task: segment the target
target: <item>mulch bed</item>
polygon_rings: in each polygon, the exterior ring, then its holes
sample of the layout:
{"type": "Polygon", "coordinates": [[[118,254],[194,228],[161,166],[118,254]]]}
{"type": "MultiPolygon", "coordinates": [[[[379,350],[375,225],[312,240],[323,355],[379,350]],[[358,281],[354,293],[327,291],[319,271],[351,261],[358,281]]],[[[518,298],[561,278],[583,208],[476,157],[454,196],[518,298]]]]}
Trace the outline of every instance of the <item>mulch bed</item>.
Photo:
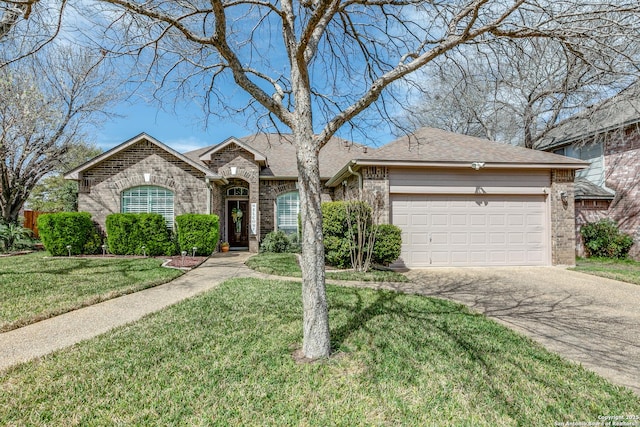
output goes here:
{"type": "Polygon", "coordinates": [[[169,261],[163,265],[170,267],[179,268],[195,268],[207,259],[207,257],[201,256],[191,257],[193,256],[187,256],[183,257],[179,255],[178,256],[168,257],[157,257],[163,259],[169,259],[169,261]]]}

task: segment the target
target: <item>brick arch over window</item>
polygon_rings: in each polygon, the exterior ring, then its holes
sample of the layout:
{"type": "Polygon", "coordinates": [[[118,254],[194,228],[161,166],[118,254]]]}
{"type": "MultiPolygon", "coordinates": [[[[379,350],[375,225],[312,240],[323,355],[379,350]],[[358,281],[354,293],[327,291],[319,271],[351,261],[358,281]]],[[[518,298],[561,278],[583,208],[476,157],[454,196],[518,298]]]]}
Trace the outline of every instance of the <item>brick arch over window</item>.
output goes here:
{"type": "Polygon", "coordinates": [[[115,181],[113,185],[118,190],[123,190],[138,186],[160,186],[175,192],[179,190],[179,186],[172,177],[160,175],[150,174],[147,180],[144,174],[137,174],[115,181]]]}
{"type": "Polygon", "coordinates": [[[163,216],[168,228],[173,228],[174,222],[174,192],[169,189],[159,186],[143,185],[129,188],[121,192],[121,211],[124,213],[157,213],[163,216]]]}

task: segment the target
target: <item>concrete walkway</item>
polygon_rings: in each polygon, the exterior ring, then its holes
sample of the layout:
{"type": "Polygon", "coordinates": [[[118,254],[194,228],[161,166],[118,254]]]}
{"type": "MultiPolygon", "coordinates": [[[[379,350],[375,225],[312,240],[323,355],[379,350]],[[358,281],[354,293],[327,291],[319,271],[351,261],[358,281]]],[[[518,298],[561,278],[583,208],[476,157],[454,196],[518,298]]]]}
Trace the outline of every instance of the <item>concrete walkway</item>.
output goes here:
{"type": "Polygon", "coordinates": [[[244,264],[250,253],[229,252],[214,255],[197,268],[168,283],[113,299],[32,324],[15,330],[0,334],[0,371],[18,363],[37,358],[101,334],[119,326],[136,321],[149,314],[213,288],[225,280],[235,277],[268,277],[247,268],[244,264]]]}
{"type": "MultiPolygon", "coordinates": [[[[596,372],[615,383],[626,386],[640,395],[640,286],[629,284],[556,268],[537,267],[523,268],[470,268],[414,270],[406,274],[413,280],[409,283],[373,283],[343,282],[341,285],[393,290],[448,299],[462,303],[536,340],[547,348],[596,372]]],[[[213,288],[225,280],[235,277],[275,278],[251,270],[243,264],[251,254],[230,252],[214,255],[199,267],[169,283],[77,310],[12,331],[0,334],[0,371],[18,363],[37,358],[101,334],[119,326],[136,321],[149,314],[213,288]]]]}

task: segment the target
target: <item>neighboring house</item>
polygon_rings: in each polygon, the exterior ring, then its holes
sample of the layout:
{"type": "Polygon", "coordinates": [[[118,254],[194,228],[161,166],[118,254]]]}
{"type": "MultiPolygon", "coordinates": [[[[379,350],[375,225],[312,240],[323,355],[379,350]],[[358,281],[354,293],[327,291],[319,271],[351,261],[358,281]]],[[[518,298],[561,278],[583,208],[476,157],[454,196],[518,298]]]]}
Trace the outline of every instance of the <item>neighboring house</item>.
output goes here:
{"type": "MultiPolygon", "coordinates": [[[[333,138],[321,149],[319,157],[324,202],[354,197],[360,187],[367,195],[374,195],[382,214],[382,221],[398,225],[403,231],[402,255],[397,263],[412,267],[443,266],[530,265],[573,264],[575,252],[574,217],[574,172],[587,166],[586,162],[539,151],[535,151],[429,128],[425,128],[377,149],[333,138]]],[[[260,240],[271,230],[297,231],[299,206],[295,149],[288,135],[263,134],[242,138],[230,138],[216,145],[180,154],[148,135],[141,134],[69,172],[65,178],[79,181],[79,210],[89,212],[103,228],[107,214],[118,212],[158,212],[165,216],[168,225],[173,226],[174,216],[184,213],[216,213],[221,219],[221,239],[230,241],[232,248],[258,250],[260,240]]]]}
{"type": "Polygon", "coordinates": [[[636,258],[640,256],[640,211],[640,86],[637,84],[604,102],[573,117],[561,124],[536,145],[536,149],[560,154],[590,162],[590,167],[576,173],[576,221],[577,251],[578,255],[584,255],[584,249],[579,231],[583,224],[609,218],[617,221],[622,231],[631,235],[636,243],[632,248],[631,255],[636,258]]]}

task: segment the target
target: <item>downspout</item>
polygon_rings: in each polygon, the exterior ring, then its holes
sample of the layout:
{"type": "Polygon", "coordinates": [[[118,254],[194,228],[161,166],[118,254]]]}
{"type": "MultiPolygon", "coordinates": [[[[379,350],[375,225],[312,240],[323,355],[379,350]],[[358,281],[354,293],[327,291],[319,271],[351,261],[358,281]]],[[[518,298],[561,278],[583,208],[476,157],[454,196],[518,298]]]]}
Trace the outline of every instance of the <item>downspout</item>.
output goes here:
{"type": "Polygon", "coordinates": [[[356,175],[358,178],[358,186],[359,190],[362,190],[363,188],[363,178],[361,173],[357,172],[356,172],[352,169],[352,165],[348,165],[348,170],[352,175],[356,175]]]}
{"type": "Polygon", "coordinates": [[[205,179],[206,185],[208,189],[207,194],[207,215],[211,215],[211,201],[213,188],[212,188],[210,179],[209,177],[205,177],[205,179]]]}

